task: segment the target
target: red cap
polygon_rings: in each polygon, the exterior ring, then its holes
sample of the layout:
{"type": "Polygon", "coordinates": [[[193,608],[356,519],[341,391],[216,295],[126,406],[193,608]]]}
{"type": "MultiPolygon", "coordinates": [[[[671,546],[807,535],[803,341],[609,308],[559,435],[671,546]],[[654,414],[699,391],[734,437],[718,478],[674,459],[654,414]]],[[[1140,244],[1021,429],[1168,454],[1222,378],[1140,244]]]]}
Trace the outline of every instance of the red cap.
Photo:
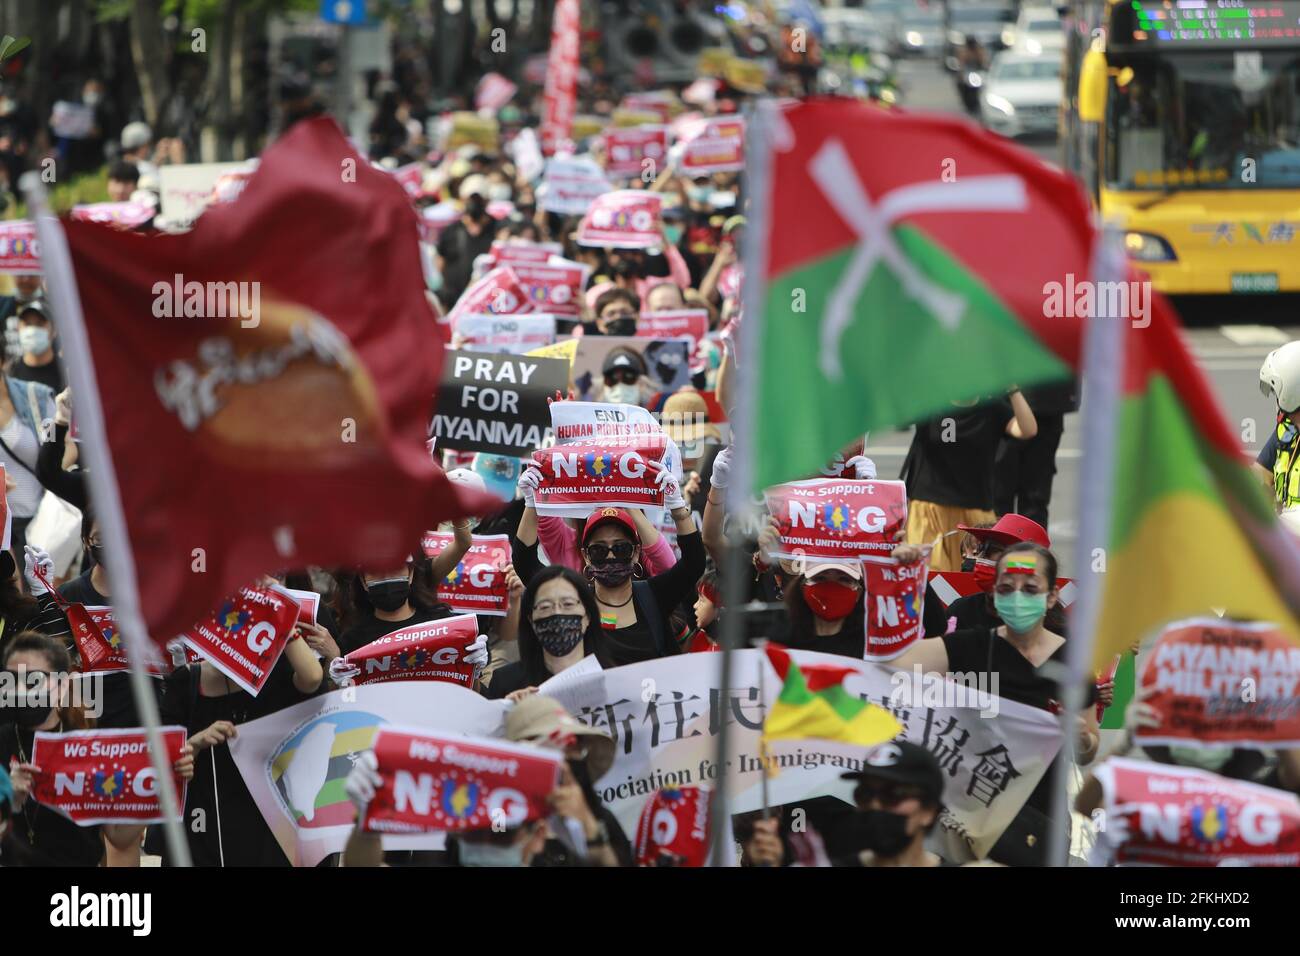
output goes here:
{"type": "Polygon", "coordinates": [[[634,542],[640,544],[638,532],[636,526],[628,512],[622,509],[607,507],[599,509],[589,516],[584,525],[581,537],[581,542],[584,546],[590,536],[598,526],[607,523],[616,523],[626,529],[634,542]]]}
{"type": "Polygon", "coordinates": [[[1051,548],[1050,539],[1045,529],[1035,521],[1019,514],[1004,514],[992,528],[981,529],[962,524],[957,525],[957,529],[965,531],[980,540],[991,540],[1008,545],[1028,541],[1046,548],[1051,548]]]}

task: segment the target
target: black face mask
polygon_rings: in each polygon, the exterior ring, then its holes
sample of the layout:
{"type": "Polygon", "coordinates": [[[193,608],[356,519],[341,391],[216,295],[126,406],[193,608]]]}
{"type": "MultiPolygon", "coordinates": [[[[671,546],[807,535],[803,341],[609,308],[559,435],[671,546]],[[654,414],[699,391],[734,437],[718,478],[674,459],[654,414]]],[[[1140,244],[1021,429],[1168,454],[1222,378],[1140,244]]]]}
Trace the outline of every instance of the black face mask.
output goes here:
{"type": "Polygon", "coordinates": [[[854,813],[847,816],[837,829],[836,851],[848,854],[868,850],[878,857],[887,858],[896,857],[906,849],[913,840],[906,830],[907,817],[887,811],[873,809],[854,813]]]}
{"type": "Polygon", "coordinates": [[[15,672],[9,672],[13,676],[6,681],[12,681],[12,685],[18,689],[18,693],[0,695],[0,724],[12,723],[21,729],[30,729],[38,727],[49,718],[54,708],[49,705],[34,706],[26,701],[26,690],[29,685],[15,672]]]}
{"type": "Polygon", "coordinates": [[[96,565],[104,566],[103,544],[95,546],[87,546],[87,550],[96,565]]]}
{"type": "Polygon", "coordinates": [[[964,558],[961,565],[961,571],[964,573],[969,573],[974,572],[976,560],[973,556],[968,558],[964,558]]]}
{"type": "Polygon", "coordinates": [[[611,559],[602,564],[589,566],[587,574],[598,583],[607,587],[616,587],[624,583],[633,575],[633,563],[629,561],[620,561],[611,559]]]}
{"type": "Polygon", "coordinates": [[[616,262],[611,264],[611,270],[616,277],[625,278],[636,278],[642,276],[644,270],[642,264],[638,261],[626,259],[620,259],[616,262]]]}
{"type": "Polygon", "coordinates": [[[485,200],[474,198],[470,198],[466,204],[466,214],[476,220],[484,220],[487,216],[487,204],[485,200]]]}
{"type": "Polygon", "coordinates": [[[554,657],[562,657],[570,653],[581,643],[583,636],[582,614],[555,614],[549,617],[532,621],[533,631],[544,651],[554,657]]]}
{"type": "Polygon", "coordinates": [[[637,319],[630,317],[621,317],[607,321],[605,335],[616,336],[631,336],[636,335],[637,319]]]}
{"type": "Polygon", "coordinates": [[[409,598],[411,587],[410,581],[405,579],[395,579],[377,582],[365,587],[368,598],[375,609],[386,612],[392,612],[403,606],[409,598]]]}

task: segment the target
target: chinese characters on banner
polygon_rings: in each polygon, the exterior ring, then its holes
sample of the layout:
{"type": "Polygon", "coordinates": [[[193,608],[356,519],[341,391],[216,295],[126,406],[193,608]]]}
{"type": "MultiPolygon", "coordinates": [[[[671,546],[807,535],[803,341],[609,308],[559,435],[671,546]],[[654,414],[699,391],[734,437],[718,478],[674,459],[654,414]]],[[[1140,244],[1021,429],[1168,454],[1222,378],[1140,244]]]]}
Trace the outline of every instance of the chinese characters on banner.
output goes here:
{"type": "MultiPolygon", "coordinates": [[[[472,613],[499,616],[506,615],[508,608],[508,591],[505,578],[505,569],[512,561],[510,539],[509,535],[473,535],[471,547],[452,571],[437,584],[437,599],[460,613],[472,613]]],[[[426,556],[433,558],[440,554],[454,542],[454,533],[431,531],[422,535],[422,548],[426,556]]]]}
{"type": "Polygon", "coordinates": [[[880,480],[857,481],[837,478],[803,480],[771,487],[765,490],[766,506],[779,527],[778,555],[787,559],[830,560],[856,557],[870,553],[887,554],[895,547],[895,536],[904,526],[907,511],[906,488],[902,481],[880,480]]]}
{"type": "MultiPolygon", "coordinates": [[[[53,733],[37,732],[30,761],[42,770],[34,776],[33,799],[81,826],[104,824],[143,824],[163,821],[158,774],[151,762],[146,732],[142,729],[114,729],[53,733]]],[[[169,765],[179,759],[189,734],[183,726],[163,726],[160,730],[169,765]]],[[[185,782],[173,771],[173,780],[180,806],[185,804],[185,782]]]]}
{"type": "Polygon", "coordinates": [[[564,755],[559,751],[489,739],[441,735],[414,728],[385,726],[377,732],[373,747],[383,781],[367,807],[361,828],[369,832],[414,833],[433,831],[467,831],[495,827],[499,832],[547,815],[550,811],[547,800],[558,780],[564,755]]]}

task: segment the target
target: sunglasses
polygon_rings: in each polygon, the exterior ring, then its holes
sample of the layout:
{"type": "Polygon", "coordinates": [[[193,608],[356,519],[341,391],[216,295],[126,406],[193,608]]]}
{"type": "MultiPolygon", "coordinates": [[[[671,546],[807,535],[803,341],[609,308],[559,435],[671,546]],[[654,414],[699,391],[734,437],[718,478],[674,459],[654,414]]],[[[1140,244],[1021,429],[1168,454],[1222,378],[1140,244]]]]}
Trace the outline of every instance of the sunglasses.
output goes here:
{"type": "Polygon", "coordinates": [[[602,564],[607,562],[612,554],[614,559],[621,561],[630,560],[635,550],[635,544],[629,541],[618,541],[612,547],[603,543],[594,543],[585,547],[585,552],[593,564],[602,564]]]}
{"type": "Polygon", "coordinates": [[[640,377],[639,372],[633,368],[620,368],[604,373],[604,380],[607,386],[612,386],[617,383],[629,385],[633,385],[637,383],[640,377]]]}

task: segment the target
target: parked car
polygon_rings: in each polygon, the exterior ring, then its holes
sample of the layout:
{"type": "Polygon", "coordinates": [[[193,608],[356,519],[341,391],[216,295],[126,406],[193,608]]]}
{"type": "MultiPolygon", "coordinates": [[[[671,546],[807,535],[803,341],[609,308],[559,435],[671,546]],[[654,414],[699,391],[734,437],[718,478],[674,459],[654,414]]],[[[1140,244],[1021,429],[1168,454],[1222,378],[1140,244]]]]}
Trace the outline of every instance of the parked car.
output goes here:
{"type": "Polygon", "coordinates": [[[895,39],[895,49],[899,55],[926,56],[937,56],[944,52],[946,30],[943,9],[933,4],[927,8],[911,7],[902,11],[895,39]]]}
{"type": "Polygon", "coordinates": [[[982,122],[990,129],[1008,137],[1056,132],[1063,91],[1061,75],[1062,61],[1059,53],[1048,53],[1035,56],[1008,51],[996,55],[983,83],[980,98],[980,114],[982,122]]]}
{"type": "Polygon", "coordinates": [[[970,4],[950,4],[947,11],[946,26],[947,33],[944,53],[945,67],[950,70],[958,69],[960,49],[972,38],[990,53],[1006,48],[1016,19],[1016,8],[1010,4],[981,2],[970,4]]]}
{"type": "Polygon", "coordinates": [[[1065,47],[1065,34],[1059,13],[1051,6],[1027,6],[1022,8],[1016,23],[1012,30],[1010,48],[1017,52],[1037,55],[1047,51],[1062,51],[1065,47]]]}

